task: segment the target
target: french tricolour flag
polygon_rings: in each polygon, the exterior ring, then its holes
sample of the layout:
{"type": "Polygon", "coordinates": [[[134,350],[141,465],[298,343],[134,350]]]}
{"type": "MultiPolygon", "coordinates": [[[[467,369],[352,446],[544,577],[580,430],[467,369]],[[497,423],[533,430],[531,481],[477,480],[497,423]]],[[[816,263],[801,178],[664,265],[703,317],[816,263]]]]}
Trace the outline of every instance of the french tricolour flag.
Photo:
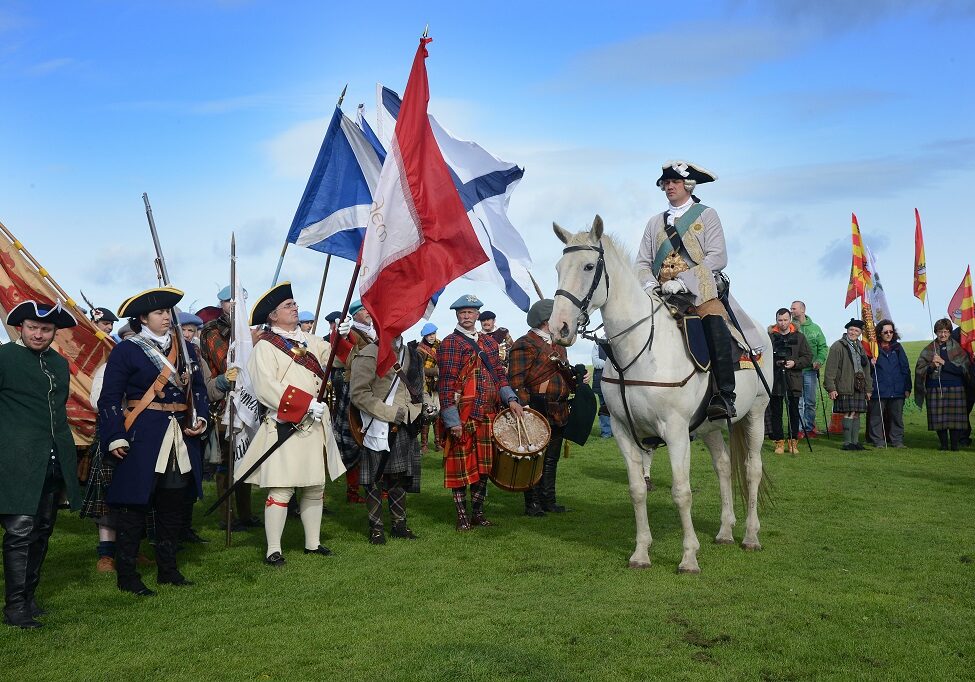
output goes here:
{"type": "Polygon", "coordinates": [[[427,113],[429,90],[425,65],[427,38],[422,38],[415,56],[391,143],[380,175],[362,249],[360,279],[360,298],[376,323],[379,351],[376,374],[385,374],[395,361],[390,341],[417,322],[424,314],[432,296],[450,282],[489,260],[467,215],[431,128],[427,113]]]}

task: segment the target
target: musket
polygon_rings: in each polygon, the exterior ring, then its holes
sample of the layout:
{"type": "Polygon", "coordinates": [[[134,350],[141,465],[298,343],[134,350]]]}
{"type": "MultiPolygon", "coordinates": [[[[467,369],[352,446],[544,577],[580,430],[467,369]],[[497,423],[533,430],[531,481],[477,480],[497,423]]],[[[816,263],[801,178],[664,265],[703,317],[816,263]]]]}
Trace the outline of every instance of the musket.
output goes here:
{"type": "MultiPolygon", "coordinates": [[[[187,372],[186,391],[186,401],[188,417],[188,422],[184,425],[190,429],[195,428],[198,418],[192,390],[192,378],[194,367],[186,342],[179,328],[178,319],[178,309],[174,307],[171,311],[171,322],[180,350],[180,354],[187,372]]],[[[144,202],[152,240],[156,254],[155,263],[158,279],[163,286],[170,286],[171,282],[154,221],[153,215],[147,193],[143,193],[142,197],[144,202]]]]}

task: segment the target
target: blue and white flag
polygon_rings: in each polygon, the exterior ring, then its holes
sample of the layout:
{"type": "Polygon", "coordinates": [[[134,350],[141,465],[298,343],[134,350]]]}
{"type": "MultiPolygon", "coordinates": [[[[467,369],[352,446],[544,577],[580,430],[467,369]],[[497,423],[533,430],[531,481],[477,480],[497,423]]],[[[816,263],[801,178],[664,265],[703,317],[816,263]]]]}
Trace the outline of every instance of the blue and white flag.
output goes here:
{"type": "MultiPolygon", "coordinates": [[[[489,255],[490,261],[463,275],[465,279],[494,283],[506,293],[511,301],[526,313],[531,303],[529,293],[533,288],[529,273],[532,263],[528,248],[520,234],[507,217],[507,210],[511,194],[525,172],[515,164],[501,160],[473,142],[456,138],[430,115],[431,127],[456,187],[483,249],[489,255]]],[[[388,148],[399,112],[401,98],[393,91],[377,83],[378,137],[382,145],[388,148]]]]}
{"type": "Polygon", "coordinates": [[[375,149],[358,126],[336,107],[288,235],[288,242],[353,261],[357,260],[371,209],[373,193],[377,185],[382,163],[375,149]]]}

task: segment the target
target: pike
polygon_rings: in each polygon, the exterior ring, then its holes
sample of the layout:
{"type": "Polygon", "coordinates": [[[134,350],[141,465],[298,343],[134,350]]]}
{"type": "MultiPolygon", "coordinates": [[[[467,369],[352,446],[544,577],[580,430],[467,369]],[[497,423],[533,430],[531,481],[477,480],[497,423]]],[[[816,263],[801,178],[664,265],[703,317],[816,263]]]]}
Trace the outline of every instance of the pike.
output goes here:
{"type": "MultiPolygon", "coordinates": [[[[237,289],[236,268],[236,254],[235,235],[232,231],[231,244],[230,273],[231,299],[230,326],[231,333],[227,365],[237,357],[237,347],[235,335],[236,327],[236,293],[237,289]]],[[[234,429],[236,414],[234,398],[235,382],[230,382],[227,404],[228,416],[227,434],[228,446],[228,481],[233,486],[235,478],[234,474],[236,447],[236,433],[234,429]]],[[[229,502],[226,507],[226,532],[225,539],[226,547],[230,547],[232,542],[232,520],[233,512],[229,502]]]]}
{"type": "MultiPolygon", "coordinates": [[[[175,335],[180,348],[180,352],[188,377],[186,388],[186,400],[188,419],[185,426],[191,430],[197,425],[198,417],[192,390],[192,374],[194,367],[186,342],[179,330],[178,319],[178,308],[173,308],[170,312],[175,335]]],[[[144,202],[152,240],[156,254],[155,265],[158,279],[162,286],[171,286],[171,282],[159,239],[147,193],[143,193],[142,197],[144,202]]]]}

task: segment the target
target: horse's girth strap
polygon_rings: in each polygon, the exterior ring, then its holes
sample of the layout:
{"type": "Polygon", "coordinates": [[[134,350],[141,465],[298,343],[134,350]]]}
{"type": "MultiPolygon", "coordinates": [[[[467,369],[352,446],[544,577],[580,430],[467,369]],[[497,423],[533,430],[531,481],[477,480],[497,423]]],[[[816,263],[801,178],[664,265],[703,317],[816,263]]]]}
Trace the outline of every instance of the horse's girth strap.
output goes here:
{"type": "Polygon", "coordinates": [[[600,380],[611,384],[631,386],[640,386],[663,387],[677,388],[682,387],[687,384],[690,380],[697,372],[696,368],[684,379],[679,382],[662,382],[624,379],[622,380],[604,376],[600,380]]]}

